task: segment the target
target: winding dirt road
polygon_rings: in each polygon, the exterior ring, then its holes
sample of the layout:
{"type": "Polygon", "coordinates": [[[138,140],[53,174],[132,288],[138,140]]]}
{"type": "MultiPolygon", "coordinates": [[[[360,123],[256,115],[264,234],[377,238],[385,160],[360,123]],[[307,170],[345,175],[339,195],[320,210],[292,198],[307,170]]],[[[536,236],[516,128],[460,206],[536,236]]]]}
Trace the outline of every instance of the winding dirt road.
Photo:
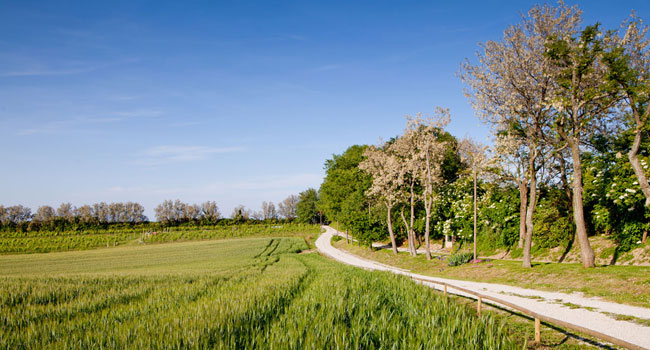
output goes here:
{"type": "MultiPolygon", "coordinates": [[[[326,231],[315,242],[317,249],[322,253],[340,262],[370,270],[390,271],[395,273],[433,281],[444,282],[489,296],[495,297],[525,308],[537,313],[602,333],[628,342],[643,348],[650,349],[650,328],[628,321],[617,320],[606,313],[630,316],[646,319],[650,319],[650,309],[620,304],[583,296],[577,293],[570,294],[535,290],[490,283],[453,280],[425,276],[362,258],[336,248],[331,245],[331,238],[338,232],[329,226],[325,226],[326,231]]],[[[449,288],[449,292],[459,295],[475,298],[476,297],[449,288]]],[[[442,289],[442,287],[431,284],[423,283],[437,289],[442,289]]]]}

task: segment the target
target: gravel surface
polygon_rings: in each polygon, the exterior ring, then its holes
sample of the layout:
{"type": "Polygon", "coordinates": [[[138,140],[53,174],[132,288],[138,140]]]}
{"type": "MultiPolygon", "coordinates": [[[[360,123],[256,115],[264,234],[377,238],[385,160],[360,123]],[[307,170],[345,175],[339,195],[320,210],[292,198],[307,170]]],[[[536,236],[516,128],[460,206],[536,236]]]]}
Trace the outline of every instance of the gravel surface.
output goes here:
{"type": "MultiPolygon", "coordinates": [[[[630,321],[619,321],[605,313],[610,313],[646,319],[650,319],[650,309],[604,301],[597,298],[586,297],[578,293],[567,294],[567,293],[541,291],[497,284],[477,282],[453,280],[420,275],[401,269],[358,257],[350,253],[337,249],[331,245],[331,239],[337,232],[333,228],[326,226],[326,230],[315,242],[317,249],[322,253],[334,259],[347,264],[371,270],[379,270],[392,272],[434,281],[444,282],[489,296],[501,299],[525,308],[537,313],[609,335],[650,350],[650,327],[646,327],[630,321]]],[[[448,292],[459,295],[475,297],[449,288],[448,292]]],[[[442,287],[424,283],[441,291],[442,287]]]]}

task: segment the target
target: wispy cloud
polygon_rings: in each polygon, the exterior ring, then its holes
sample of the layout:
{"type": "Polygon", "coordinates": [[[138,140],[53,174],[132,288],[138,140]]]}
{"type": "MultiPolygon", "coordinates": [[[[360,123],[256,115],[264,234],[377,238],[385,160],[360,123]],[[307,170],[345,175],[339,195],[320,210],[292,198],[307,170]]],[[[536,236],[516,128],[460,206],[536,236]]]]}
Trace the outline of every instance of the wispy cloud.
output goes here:
{"type": "Polygon", "coordinates": [[[127,111],[123,111],[114,113],[115,115],[126,118],[143,117],[152,117],[161,115],[163,113],[161,110],[153,109],[135,109],[137,110],[127,111]]]}
{"type": "Polygon", "coordinates": [[[122,111],[109,113],[105,116],[93,117],[80,117],[63,120],[52,121],[44,123],[40,123],[37,127],[23,129],[18,131],[17,135],[21,136],[37,134],[52,134],[65,131],[66,132],[74,131],[78,127],[91,127],[97,124],[114,123],[133,118],[155,117],[164,113],[160,110],[156,109],[137,109],[130,111],[122,111]]]}
{"type": "Polygon", "coordinates": [[[206,159],[212,155],[230,153],[243,151],[243,147],[225,147],[219,148],[203,146],[186,146],[162,145],[146,149],[138,154],[138,158],[135,163],[143,165],[158,165],[170,163],[196,161],[206,159]]]}
{"type": "Polygon", "coordinates": [[[84,67],[82,68],[60,69],[37,69],[25,70],[11,71],[0,74],[0,76],[7,77],[37,76],[57,76],[77,74],[85,73],[93,71],[98,69],[100,67],[84,67]]]}
{"type": "Polygon", "coordinates": [[[54,67],[51,65],[39,63],[32,64],[29,68],[18,69],[2,72],[0,72],[0,77],[18,77],[41,76],[60,76],[86,73],[113,66],[139,62],[139,58],[128,58],[112,62],[102,63],[87,63],[75,61],[76,62],[67,62],[58,66],[60,67],[54,67]]]}
{"type": "Polygon", "coordinates": [[[313,70],[317,72],[325,71],[329,71],[337,69],[341,67],[341,65],[337,64],[326,64],[328,65],[324,65],[317,67],[314,69],[313,70]]]}

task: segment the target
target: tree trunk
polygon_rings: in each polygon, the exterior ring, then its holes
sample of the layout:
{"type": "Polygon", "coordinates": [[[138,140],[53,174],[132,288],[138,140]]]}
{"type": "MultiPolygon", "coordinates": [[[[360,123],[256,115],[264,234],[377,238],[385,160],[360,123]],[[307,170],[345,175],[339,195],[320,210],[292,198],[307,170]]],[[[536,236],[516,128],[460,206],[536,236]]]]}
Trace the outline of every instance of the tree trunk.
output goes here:
{"type": "Polygon", "coordinates": [[[642,134],[641,130],[638,126],[635,135],[633,144],[628,154],[628,158],[636,176],[638,180],[641,190],[646,198],[645,203],[646,207],[650,205],[650,185],[648,184],[648,180],[638,158],[638,153],[640,146],[642,134]]]}
{"type": "Polygon", "coordinates": [[[523,248],[523,244],[526,233],[526,221],[527,199],[527,191],[528,191],[525,179],[518,180],[520,196],[520,222],[519,235],[518,248],[523,248]]]}
{"type": "Polygon", "coordinates": [[[557,157],[560,168],[560,177],[566,196],[570,203],[573,199],[570,187],[568,184],[567,176],[566,171],[566,165],[565,160],[562,155],[563,154],[561,154],[557,157]]]}
{"type": "Polygon", "coordinates": [[[430,246],[430,207],[427,207],[426,210],[425,231],[425,247],[427,261],[432,259],[431,255],[430,246]]]}
{"type": "Polygon", "coordinates": [[[387,223],[390,237],[393,254],[396,255],[398,254],[395,237],[393,229],[391,214],[392,206],[387,204],[387,223]]]}
{"type": "Polygon", "coordinates": [[[414,224],[415,216],[414,187],[414,183],[415,182],[411,181],[410,190],[410,196],[411,194],[410,203],[410,225],[409,230],[411,237],[409,240],[409,244],[412,256],[417,256],[417,249],[415,245],[415,239],[414,224]]]}
{"type": "Polygon", "coordinates": [[[473,252],[474,260],[478,259],[477,258],[477,204],[477,188],[476,184],[477,180],[477,176],[476,169],[473,173],[474,187],[473,186],[474,191],[473,195],[474,213],[474,225],[473,246],[473,252]]]}
{"type": "Polygon", "coordinates": [[[430,187],[425,196],[425,210],[426,214],[425,223],[425,254],[428,261],[432,259],[431,255],[430,242],[430,220],[431,214],[432,198],[427,196],[431,196],[432,191],[430,187]]]}
{"type": "Polygon", "coordinates": [[[537,147],[535,144],[531,150],[532,154],[529,160],[529,165],[528,165],[530,194],[528,197],[529,202],[526,213],[526,232],[524,244],[522,267],[528,267],[528,268],[532,267],[530,251],[532,246],[532,237],[534,228],[533,221],[533,216],[537,198],[536,193],[536,176],[535,163],[537,156],[537,147]]]}
{"type": "Polygon", "coordinates": [[[408,225],[408,223],[403,212],[403,208],[400,212],[400,214],[403,220],[404,224],[407,229],[407,236],[409,248],[409,252],[412,256],[413,254],[413,249],[412,251],[413,241],[412,243],[413,238],[411,234],[411,230],[408,225]]]}
{"type": "Polygon", "coordinates": [[[574,219],[576,227],[576,235],[579,241],[583,265],[585,268],[594,267],[595,265],[595,260],[594,253],[589,242],[584,217],[584,212],[582,192],[583,192],[582,175],[581,162],[579,146],[579,141],[574,137],[569,138],[569,144],[572,154],[573,168],[574,172],[573,177],[573,207],[574,219]]]}

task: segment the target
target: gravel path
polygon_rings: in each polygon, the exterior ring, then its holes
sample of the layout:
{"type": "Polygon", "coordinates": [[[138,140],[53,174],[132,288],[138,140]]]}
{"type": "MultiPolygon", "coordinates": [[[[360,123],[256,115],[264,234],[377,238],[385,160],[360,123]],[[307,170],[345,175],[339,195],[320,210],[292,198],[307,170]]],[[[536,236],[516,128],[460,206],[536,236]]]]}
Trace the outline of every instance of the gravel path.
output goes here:
{"type": "MultiPolygon", "coordinates": [[[[334,259],[347,264],[371,270],[389,271],[414,277],[422,278],[433,281],[446,282],[453,285],[507,301],[543,315],[594,330],[650,350],[650,328],[628,321],[619,321],[605,313],[610,313],[646,319],[650,319],[650,309],[620,304],[583,296],[577,293],[568,294],[557,292],[548,292],[490,283],[453,280],[420,275],[401,269],[358,257],[350,253],[337,249],[331,245],[331,239],[337,232],[333,228],[326,226],[326,230],[315,242],[317,249],[324,254],[334,259]],[[570,307],[562,304],[571,304],[570,307]]],[[[472,297],[464,293],[449,289],[448,291],[455,294],[472,297]]],[[[443,288],[428,284],[428,285],[439,290],[443,288]]]]}

